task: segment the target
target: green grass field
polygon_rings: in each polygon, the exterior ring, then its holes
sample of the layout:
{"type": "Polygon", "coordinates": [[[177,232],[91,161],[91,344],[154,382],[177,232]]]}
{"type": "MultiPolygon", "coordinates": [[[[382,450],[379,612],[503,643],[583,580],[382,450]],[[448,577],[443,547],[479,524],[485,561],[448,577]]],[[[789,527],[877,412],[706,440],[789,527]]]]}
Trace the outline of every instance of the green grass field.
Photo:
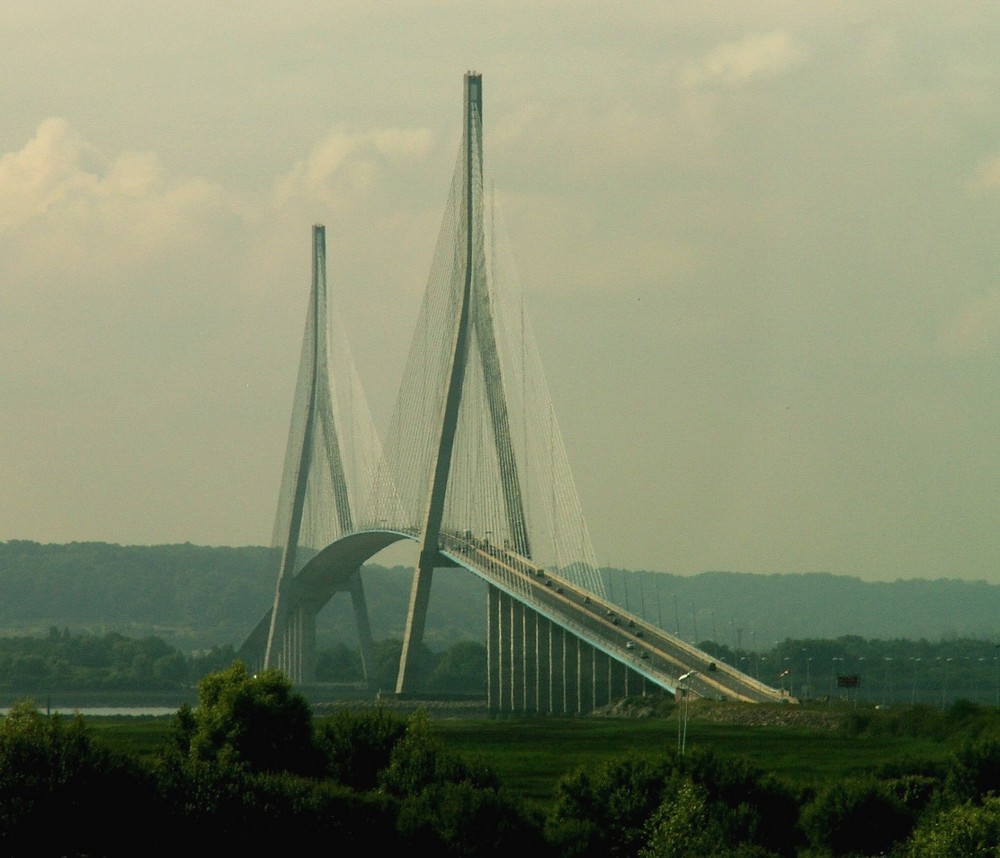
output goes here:
{"type": "MultiPolygon", "coordinates": [[[[677,752],[679,720],[672,715],[633,719],[509,716],[430,719],[431,726],[451,750],[485,761],[497,772],[503,784],[533,805],[543,809],[551,802],[558,779],[582,767],[596,766],[613,758],[634,755],[656,760],[677,752]]],[[[942,760],[954,750],[952,744],[932,740],[873,735],[849,736],[835,729],[784,725],[735,725],[693,717],[688,720],[686,749],[707,748],[724,757],[740,757],[794,785],[809,786],[869,771],[885,763],[911,759],[942,760]]],[[[139,758],[152,758],[168,734],[170,718],[87,718],[95,738],[139,758]]]]}
{"type": "MultiPolygon", "coordinates": [[[[503,783],[533,804],[546,806],[552,798],[559,778],[581,767],[596,766],[612,758],[633,755],[656,761],[678,751],[678,725],[676,719],[650,719],[639,721],[595,719],[528,719],[524,720],[449,722],[435,725],[450,748],[485,759],[497,771],[503,783]]],[[[723,757],[740,757],[790,783],[801,786],[817,785],[846,776],[861,774],[884,763],[916,758],[937,760],[945,758],[952,749],[940,742],[894,737],[847,737],[828,731],[804,728],[735,726],[689,720],[686,744],[688,752],[698,747],[708,748],[723,757]]]]}

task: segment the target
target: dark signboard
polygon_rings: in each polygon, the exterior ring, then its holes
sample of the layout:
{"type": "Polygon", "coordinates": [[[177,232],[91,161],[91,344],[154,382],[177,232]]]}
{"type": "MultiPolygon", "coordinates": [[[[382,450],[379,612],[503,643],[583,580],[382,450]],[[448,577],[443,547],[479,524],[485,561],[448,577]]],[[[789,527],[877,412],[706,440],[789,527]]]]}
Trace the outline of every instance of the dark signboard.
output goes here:
{"type": "Polygon", "coordinates": [[[858,687],[860,684],[860,677],[856,674],[849,675],[837,675],[837,686],[841,688],[849,688],[858,687]]]}

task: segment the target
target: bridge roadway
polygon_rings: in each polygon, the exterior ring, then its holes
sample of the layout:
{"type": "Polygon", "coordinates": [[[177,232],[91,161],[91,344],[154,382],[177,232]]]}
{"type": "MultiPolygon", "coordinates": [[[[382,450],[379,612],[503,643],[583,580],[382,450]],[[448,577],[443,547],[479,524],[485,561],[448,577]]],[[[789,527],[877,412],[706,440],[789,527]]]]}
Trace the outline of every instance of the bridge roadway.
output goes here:
{"type": "Polygon", "coordinates": [[[680,687],[692,696],[748,702],[795,702],[784,691],[770,687],[661,629],[574,584],[560,575],[540,567],[521,555],[466,534],[441,533],[438,551],[450,561],[467,569],[641,675],[655,685],[675,694],[680,687]]]}

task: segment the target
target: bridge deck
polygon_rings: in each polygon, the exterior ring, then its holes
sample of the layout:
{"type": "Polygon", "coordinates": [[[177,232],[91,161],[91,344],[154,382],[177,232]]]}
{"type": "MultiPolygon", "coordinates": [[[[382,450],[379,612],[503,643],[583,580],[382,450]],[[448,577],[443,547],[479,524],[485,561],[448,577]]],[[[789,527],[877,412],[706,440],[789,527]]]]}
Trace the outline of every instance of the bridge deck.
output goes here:
{"type": "Polygon", "coordinates": [[[467,569],[651,681],[674,694],[681,687],[696,696],[750,702],[773,702],[793,700],[782,691],[769,686],[604,599],[579,587],[565,577],[536,565],[523,556],[467,535],[446,534],[441,536],[441,553],[451,561],[467,569]]]}

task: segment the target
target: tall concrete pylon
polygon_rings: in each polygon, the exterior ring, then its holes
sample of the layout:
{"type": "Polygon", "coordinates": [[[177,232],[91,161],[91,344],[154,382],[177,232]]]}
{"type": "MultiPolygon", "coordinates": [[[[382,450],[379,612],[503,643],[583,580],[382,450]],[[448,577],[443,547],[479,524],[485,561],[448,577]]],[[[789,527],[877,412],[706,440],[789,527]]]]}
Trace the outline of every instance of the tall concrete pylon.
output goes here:
{"type": "MultiPolygon", "coordinates": [[[[312,679],[312,656],[315,650],[315,616],[322,605],[310,604],[308,600],[290,598],[303,537],[303,520],[311,478],[327,480],[331,488],[333,507],[328,513],[336,517],[337,530],[344,534],[354,531],[354,520],[340,437],[334,414],[328,355],[328,315],[325,226],[313,225],[312,282],[299,381],[305,393],[304,420],[301,429],[297,429],[294,409],[289,455],[295,467],[292,475],[287,530],[283,535],[282,553],[264,655],[263,667],[280,667],[297,682],[312,679]],[[321,476],[314,471],[325,467],[329,471],[321,476]]],[[[373,645],[359,567],[350,578],[347,588],[351,594],[360,643],[363,666],[367,677],[373,666],[373,645]]]]}
{"type": "Polygon", "coordinates": [[[413,667],[423,638],[434,568],[454,565],[439,554],[439,540],[466,373],[473,341],[478,348],[501,480],[505,514],[514,549],[530,558],[530,545],[518,470],[511,436],[487,277],[483,201],[482,76],[469,71],[464,77],[464,128],[462,145],[464,157],[463,208],[459,223],[464,235],[464,283],[451,331],[450,359],[447,374],[447,389],[437,430],[438,435],[420,541],[420,548],[411,590],[396,688],[397,695],[411,690],[413,667]]]}

